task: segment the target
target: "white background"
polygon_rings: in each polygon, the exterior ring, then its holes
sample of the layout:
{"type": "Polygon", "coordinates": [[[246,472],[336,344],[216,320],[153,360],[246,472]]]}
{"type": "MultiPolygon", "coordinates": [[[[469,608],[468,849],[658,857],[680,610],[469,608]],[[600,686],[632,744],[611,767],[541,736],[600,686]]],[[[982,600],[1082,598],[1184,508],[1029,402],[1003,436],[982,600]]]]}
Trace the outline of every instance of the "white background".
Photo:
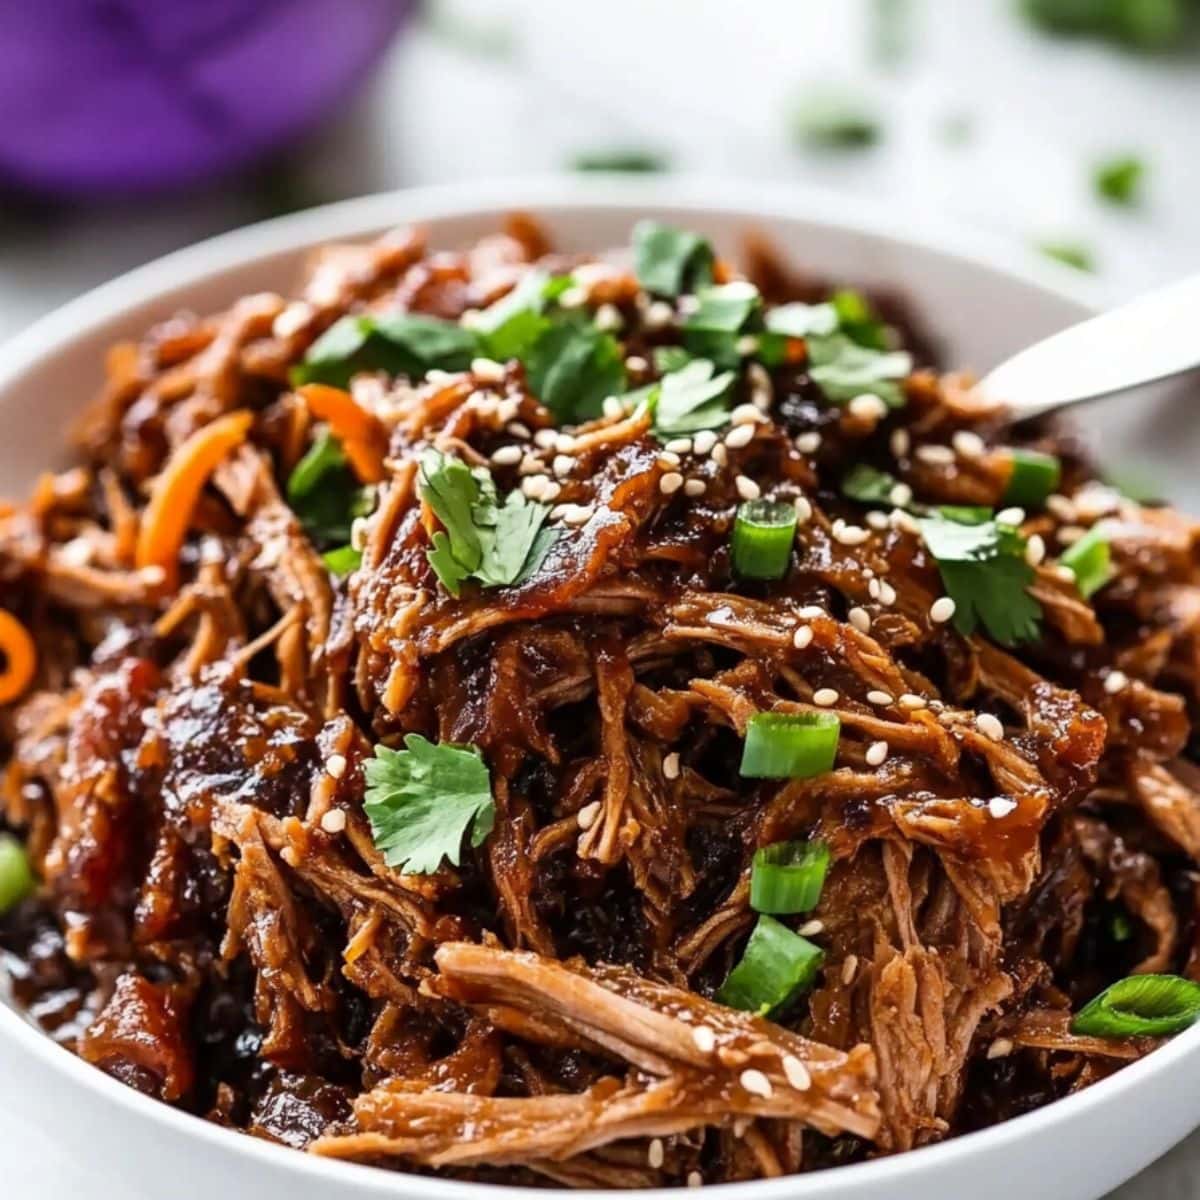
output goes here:
{"type": "MultiPolygon", "coordinates": [[[[635,147],[665,151],[678,171],[801,181],[873,197],[896,208],[1009,239],[1015,254],[1039,238],[1066,238],[1086,242],[1098,258],[1100,285],[1115,299],[1200,267],[1200,59],[1140,58],[1095,44],[1047,40],[1015,19],[1016,0],[907,0],[907,53],[887,67],[872,49],[874,0],[603,0],[444,0],[435,20],[412,27],[359,98],[293,157],[301,190],[314,201],[411,184],[559,169],[580,151],[635,147]],[[847,84],[869,97],[885,123],[884,142],[867,152],[819,156],[797,150],[788,134],[787,105],[810,85],[847,84]],[[1133,213],[1103,206],[1092,193],[1089,168],[1099,157],[1129,150],[1147,159],[1146,202],[1133,213]],[[942,131],[949,120],[965,120],[971,133],[963,145],[950,145],[942,131]]],[[[237,181],[180,197],[86,209],[0,205],[0,337],[93,284],[169,250],[266,214],[260,191],[237,181]]],[[[0,1149],[6,1171],[2,1194],[17,1200],[104,1196],[84,1166],[63,1162],[48,1139],[21,1124],[20,1102],[0,1089],[0,1149]]],[[[1116,1195],[1122,1200],[1189,1200],[1200,1195],[1200,1134],[1116,1195]]],[[[151,1200],[171,1200],[158,1184],[151,1200]]]]}

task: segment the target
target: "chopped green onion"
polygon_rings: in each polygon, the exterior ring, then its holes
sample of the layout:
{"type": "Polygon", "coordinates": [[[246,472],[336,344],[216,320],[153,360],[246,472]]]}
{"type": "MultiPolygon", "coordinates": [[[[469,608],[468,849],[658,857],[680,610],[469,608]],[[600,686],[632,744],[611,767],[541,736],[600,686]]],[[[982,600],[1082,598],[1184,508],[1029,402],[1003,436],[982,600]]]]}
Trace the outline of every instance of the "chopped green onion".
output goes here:
{"type": "Polygon", "coordinates": [[[805,913],[816,907],[823,887],[830,860],[829,847],[822,841],[805,842],[780,842],[758,849],[754,855],[751,876],[750,905],[757,912],[775,914],[805,913]]]}
{"type": "Polygon", "coordinates": [[[1141,186],[1146,169],[1145,161],[1135,155],[1122,155],[1102,161],[1094,168],[1093,185],[1098,196],[1115,205],[1127,207],[1136,206],[1140,199],[1141,186]]]}
{"type": "Polygon", "coordinates": [[[345,545],[322,554],[322,559],[329,571],[338,578],[342,578],[360,567],[362,560],[362,552],[349,545],[345,545]]]}
{"type": "Polygon", "coordinates": [[[1004,505],[1015,505],[1028,508],[1041,505],[1049,495],[1057,489],[1061,480],[1061,463],[1055,456],[1031,450],[1015,448],[1011,451],[1012,459],[1012,470],[1003,498],[1004,505]]]}
{"type": "Polygon", "coordinates": [[[1084,272],[1095,272],[1097,268],[1095,257],[1091,249],[1083,243],[1066,240],[1057,240],[1051,239],[1038,242],[1035,246],[1043,255],[1065,265],[1084,272]]]}
{"type": "Polygon", "coordinates": [[[732,559],[735,572],[743,578],[770,580],[781,579],[787,573],[797,522],[796,512],[793,504],[752,499],[738,506],[732,540],[732,559]]]}
{"type": "Polygon", "coordinates": [[[8,834],[0,834],[0,915],[14,906],[32,890],[35,882],[24,847],[16,838],[8,834]]]}
{"type": "Polygon", "coordinates": [[[1060,562],[1074,573],[1078,590],[1083,597],[1088,598],[1106,584],[1112,578],[1111,547],[1100,526],[1093,526],[1085,535],[1068,547],[1061,557],[1060,562]]]}
{"type": "Polygon", "coordinates": [[[761,914],[741,958],[733,968],[717,993],[720,1002],[734,1008],[766,1015],[782,1009],[802,991],[811,987],[825,956],[821,949],[770,916],[761,914]]]}
{"type": "Polygon", "coordinates": [[[1087,1004],[1073,1019],[1070,1031],[1075,1034],[1107,1038],[1119,1038],[1139,1036],[1166,1036],[1177,1033],[1193,1024],[1200,1016],[1200,984],[1174,975],[1145,974],[1130,976],[1113,984],[1087,1004]]]}
{"type": "Polygon", "coordinates": [[[835,759],[840,733],[840,719],[834,714],[825,712],[785,713],[764,712],[755,714],[748,721],[739,773],[744,778],[808,778],[830,771],[835,759]]]}

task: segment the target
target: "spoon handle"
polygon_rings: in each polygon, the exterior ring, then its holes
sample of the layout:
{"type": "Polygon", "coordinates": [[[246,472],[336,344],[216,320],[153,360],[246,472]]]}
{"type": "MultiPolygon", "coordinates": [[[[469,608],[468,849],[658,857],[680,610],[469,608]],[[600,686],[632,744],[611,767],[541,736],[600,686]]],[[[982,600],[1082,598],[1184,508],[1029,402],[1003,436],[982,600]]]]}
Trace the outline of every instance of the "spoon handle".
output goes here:
{"type": "Polygon", "coordinates": [[[1020,352],[991,371],[978,385],[982,393],[1008,404],[1013,420],[1020,420],[1148,383],[1200,366],[1200,275],[1194,275],[1144,295],[1120,307],[1066,329],[1020,352]]]}

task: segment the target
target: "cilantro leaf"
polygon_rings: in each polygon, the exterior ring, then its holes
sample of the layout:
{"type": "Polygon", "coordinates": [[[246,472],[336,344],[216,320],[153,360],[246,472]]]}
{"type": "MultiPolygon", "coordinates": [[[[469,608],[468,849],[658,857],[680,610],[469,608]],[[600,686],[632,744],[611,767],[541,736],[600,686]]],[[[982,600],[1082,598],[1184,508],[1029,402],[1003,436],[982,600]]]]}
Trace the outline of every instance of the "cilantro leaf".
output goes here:
{"type": "Polygon", "coordinates": [[[662,154],[647,150],[632,148],[626,149],[615,148],[580,152],[571,162],[572,170],[583,172],[657,173],[669,170],[670,164],[667,158],[662,154]]]}
{"type": "Polygon", "coordinates": [[[359,486],[338,440],[327,432],[318,437],[290,474],[286,486],[286,498],[307,534],[320,546],[332,546],[349,542],[352,520],[369,512],[371,507],[371,493],[359,486]]]}
{"type": "Polygon", "coordinates": [[[737,348],[738,337],[761,312],[762,299],[756,287],[746,281],[735,281],[728,284],[701,288],[696,294],[697,308],[683,323],[682,334],[685,347],[694,356],[708,358],[721,367],[738,367],[741,357],[737,348]]]}
{"type": "Polygon", "coordinates": [[[292,381],[296,386],[313,381],[344,387],[355,373],[380,369],[391,375],[403,374],[418,380],[430,369],[465,370],[476,353],[476,339],[473,333],[453,322],[413,313],[348,315],[337,321],[309,347],[303,362],[292,370],[292,381]]]}
{"type": "Polygon", "coordinates": [[[791,126],[794,140],[804,148],[821,151],[861,149],[874,145],[882,137],[882,127],[875,113],[862,96],[842,87],[825,86],[811,90],[796,103],[791,113],[791,126]]]}
{"type": "Polygon", "coordinates": [[[1139,203],[1141,187],[1146,170],[1145,162],[1134,155],[1123,155],[1104,160],[1095,167],[1093,175],[1093,185],[1098,196],[1116,206],[1133,207],[1139,203]]]}
{"type": "Polygon", "coordinates": [[[866,298],[860,293],[851,289],[843,289],[834,294],[830,302],[837,316],[839,328],[852,340],[863,346],[880,351],[888,350],[891,345],[888,326],[875,314],[866,298]]]}
{"type": "Polygon", "coordinates": [[[565,321],[546,328],[528,350],[523,359],[531,388],[544,405],[554,413],[561,423],[575,423],[597,417],[602,413],[604,398],[624,392],[626,384],[624,363],[619,344],[612,336],[589,325],[565,321]]]}
{"type": "Polygon", "coordinates": [[[981,623],[991,637],[1005,646],[1038,638],[1041,607],[1027,590],[1035,574],[1024,558],[1025,541],[1015,529],[989,519],[966,525],[941,515],[917,521],[927,548],[937,563],[944,587],[955,603],[954,625],[964,635],[971,635],[981,623]]]}
{"type": "Polygon", "coordinates": [[[329,571],[338,578],[343,578],[361,566],[362,558],[362,552],[349,545],[344,545],[326,552],[322,555],[322,559],[329,571]]]}
{"type": "Polygon", "coordinates": [[[480,847],[494,826],[495,812],[488,769],[478,748],[447,743],[433,744],[419,734],[409,733],[404,740],[406,749],[398,751],[376,745],[373,759],[365,762],[366,787],[364,805],[376,847],[382,852],[388,865],[412,874],[429,874],[439,869],[444,859],[454,866],[461,865],[463,840],[469,834],[471,847],[480,847]]]}
{"type": "Polygon", "coordinates": [[[694,359],[678,370],[664,376],[659,385],[654,407],[654,428],[656,433],[673,436],[722,427],[731,416],[728,401],[735,375],[728,371],[714,376],[715,366],[709,359],[694,359]]]}
{"type": "Polygon", "coordinates": [[[636,225],[633,232],[633,252],[635,273],[639,283],[650,293],[673,297],[712,280],[713,251],[710,243],[699,234],[677,229],[645,219],[636,225]]]}
{"type": "Polygon", "coordinates": [[[842,492],[849,498],[868,504],[890,504],[889,496],[898,483],[895,476],[865,464],[861,463],[855,465],[842,480],[842,492]]]}
{"type": "Polygon", "coordinates": [[[543,527],[550,509],[513,490],[501,506],[492,477],[485,468],[470,469],[460,459],[429,448],[422,454],[418,484],[420,498],[430,505],[444,529],[435,532],[427,558],[444,586],[457,597],[465,580],[472,577],[486,587],[506,586],[521,582],[537,570],[558,534],[543,527]]]}
{"type": "Polygon", "coordinates": [[[812,305],[800,302],[792,302],[771,309],[766,313],[765,323],[768,331],[795,338],[808,338],[814,336],[828,336],[836,333],[839,323],[839,315],[833,304],[827,303],[812,305]]]}
{"type": "Polygon", "coordinates": [[[821,388],[827,399],[833,403],[842,404],[861,394],[875,395],[891,408],[904,406],[904,396],[899,384],[912,370],[912,356],[904,351],[880,352],[858,344],[841,332],[827,337],[812,338],[809,342],[809,375],[821,388]]]}
{"type": "Polygon", "coordinates": [[[479,338],[481,350],[489,357],[502,362],[512,358],[523,359],[533,345],[552,323],[544,314],[548,303],[570,284],[570,276],[553,276],[537,268],[526,273],[508,293],[476,316],[471,326],[479,338]]]}
{"type": "Polygon", "coordinates": [[[691,361],[692,356],[683,346],[668,345],[654,347],[652,351],[652,360],[656,369],[661,376],[680,370],[691,361]]]}

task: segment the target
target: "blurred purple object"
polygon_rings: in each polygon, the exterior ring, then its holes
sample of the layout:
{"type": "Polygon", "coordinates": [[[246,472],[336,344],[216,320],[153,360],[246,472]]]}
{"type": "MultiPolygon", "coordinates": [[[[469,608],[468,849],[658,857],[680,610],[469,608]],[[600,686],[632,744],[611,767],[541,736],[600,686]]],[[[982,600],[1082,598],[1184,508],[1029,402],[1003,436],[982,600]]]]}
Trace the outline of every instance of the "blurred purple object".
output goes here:
{"type": "Polygon", "coordinates": [[[411,7],[411,0],[0,0],[0,182],[42,191],[79,194],[124,193],[179,187],[251,163],[303,133],[363,82],[411,7]]]}

